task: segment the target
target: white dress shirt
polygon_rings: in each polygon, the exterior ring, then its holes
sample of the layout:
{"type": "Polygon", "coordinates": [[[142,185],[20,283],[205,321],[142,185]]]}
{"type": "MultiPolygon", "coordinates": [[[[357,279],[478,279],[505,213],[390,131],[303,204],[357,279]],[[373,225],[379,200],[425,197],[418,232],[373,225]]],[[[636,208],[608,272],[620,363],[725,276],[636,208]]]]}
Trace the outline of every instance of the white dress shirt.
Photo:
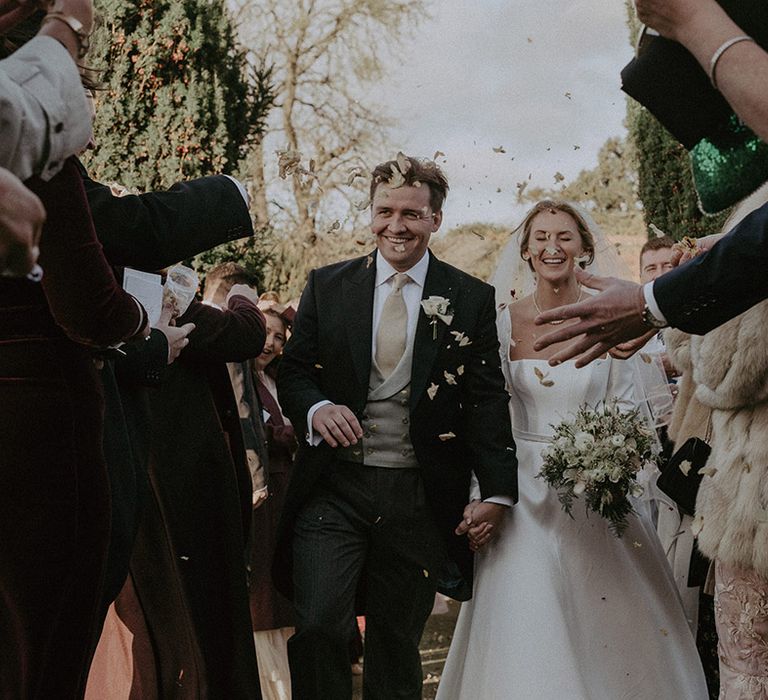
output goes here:
{"type": "Polygon", "coordinates": [[[667,321],[660,309],[653,293],[653,287],[654,281],[651,281],[643,285],[643,291],[645,302],[653,316],[660,321],[667,323],[667,321]]]}
{"type": "Polygon", "coordinates": [[[61,43],[51,37],[41,36],[32,39],[7,58],[0,61],[0,165],[24,181],[35,173],[47,181],[60,170],[66,158],[82,151],[87,145],[92,133],[91,113],[77,67],[71,56],[61,43]]]}

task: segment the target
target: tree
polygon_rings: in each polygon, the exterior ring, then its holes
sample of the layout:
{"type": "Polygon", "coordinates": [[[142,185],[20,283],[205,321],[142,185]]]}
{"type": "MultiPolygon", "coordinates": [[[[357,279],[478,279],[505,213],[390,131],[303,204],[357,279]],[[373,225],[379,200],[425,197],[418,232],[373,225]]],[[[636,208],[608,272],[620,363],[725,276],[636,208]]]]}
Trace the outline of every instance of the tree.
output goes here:
{"type": "MultiPolygon", "coordinates": [[[[87,157],[92,174],[101,181],[116,181],[139,192],[165,188],[180,180],[218,173],[236,174],[242,158],[264,128],[265,117],[273,99],[269,68],[249,67],[237,42],[231,19],[222,0],[102,0],[98,4],[100,17],[106,18],[95,35],[89,61],[104,65],[100,77],[105,86],[96,96],[96,115],[94,125],[96,147],[87,157]]],[[[258,257],[253,238],[232,246],[228,255],[258,257]]],[[[219,263],[216,254],[209,254],[207,259],[219,263]]]]}
{"type": "Polygon", "coordinates": [[[243,43],[252,48],[248,59],[255,65],[273,64],[276,100],[265,139],[255,144],[248,160],[248,171],[257,222],[271,222],[278,233],[271,285],[294,294],[303,287],[308,269],[328,259],[328,251],[355,250],[355,228],[367,206],[367,176],[371,162],[379,161],[384,150],[385,110],[364,95],[366,87],[385,76],[386,68],[403,35],[424,16],[425,0],[232,0],[243,43]]]}

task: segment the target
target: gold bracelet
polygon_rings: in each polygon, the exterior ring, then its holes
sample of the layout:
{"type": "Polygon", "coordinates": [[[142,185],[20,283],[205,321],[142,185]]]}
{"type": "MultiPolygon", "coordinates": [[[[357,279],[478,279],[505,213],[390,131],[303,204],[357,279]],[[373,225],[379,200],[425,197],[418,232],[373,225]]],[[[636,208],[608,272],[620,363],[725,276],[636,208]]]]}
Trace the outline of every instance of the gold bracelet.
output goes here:
{"type": "Polygon", "coordinates": [[[715,72],[720,59],[725,52],[735,44],[745,41],[754,42],[755,40],[751,37],[747,35],[739,35],[723,42],[716,50],[711,57],[709,67],[709,78],[712,85],[716,90],[718,89],[715,72]]]}
{"type": "Polygon", "coordinates": [[[78,59],[82,59],[88,51],[90,43],[90,35],[84,30],[84,26],[82,22],[73,16],[60,12],[50,12],[43,18],[42,24],[49,20],[57,20],[66,24],[75,35],[78,45],[78,59]]]}

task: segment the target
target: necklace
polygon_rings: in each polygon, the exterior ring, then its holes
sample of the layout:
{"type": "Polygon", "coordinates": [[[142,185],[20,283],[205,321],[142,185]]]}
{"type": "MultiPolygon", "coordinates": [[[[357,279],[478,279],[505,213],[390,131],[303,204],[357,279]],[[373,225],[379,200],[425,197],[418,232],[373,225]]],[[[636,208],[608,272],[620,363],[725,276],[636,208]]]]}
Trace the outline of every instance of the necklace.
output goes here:
{"type": "MultiPolygon", "coordinates": [[[[534,306],[536,310],[539,315],[543,313],[541,309],[538,304],[536,296],[536,291],[534,291],[533,295],[533,300],[534,306]]],[[[558,325],[563,323],[566,319],[560,319],[547,322],[551,325],[558,325]]],[[[581,286],[579,286],[579,293],[577,299],[572,303],[577,303],[581,301],[583,290],[581,286]]]]}

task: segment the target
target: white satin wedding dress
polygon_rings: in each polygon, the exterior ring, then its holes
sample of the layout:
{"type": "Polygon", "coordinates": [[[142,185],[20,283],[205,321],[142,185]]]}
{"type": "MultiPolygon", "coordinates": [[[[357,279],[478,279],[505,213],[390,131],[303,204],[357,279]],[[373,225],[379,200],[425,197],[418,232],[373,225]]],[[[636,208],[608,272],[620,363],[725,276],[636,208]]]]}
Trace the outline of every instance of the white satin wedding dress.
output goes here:
{"type": "MultiPolygon", "coordinates": [[[[499,536],[477,555],[473,600],[463,603],[436,699],[441,700],[704,700],[708,697],[702,667],[661,547],[648,515],[630,516],[630,524],[621,539],[611,533],[605,520],[593,513],[587,516],[582,501],[575,503],[572,519],[563,511],[555,493],[542,479],[535,478],[542,462],[540,454],[553,427],[585,402],[591,405],[613,395],[626,399],[632,395],[632,373],[625,362],[604,359],[577,370],[571,361],[552,368],[543,360],[504,361],[519,465],[519,502],[509,510],[499,536]]],[[[503,322],[499,337],[509,339],[509,330],[503,322]]]]}

